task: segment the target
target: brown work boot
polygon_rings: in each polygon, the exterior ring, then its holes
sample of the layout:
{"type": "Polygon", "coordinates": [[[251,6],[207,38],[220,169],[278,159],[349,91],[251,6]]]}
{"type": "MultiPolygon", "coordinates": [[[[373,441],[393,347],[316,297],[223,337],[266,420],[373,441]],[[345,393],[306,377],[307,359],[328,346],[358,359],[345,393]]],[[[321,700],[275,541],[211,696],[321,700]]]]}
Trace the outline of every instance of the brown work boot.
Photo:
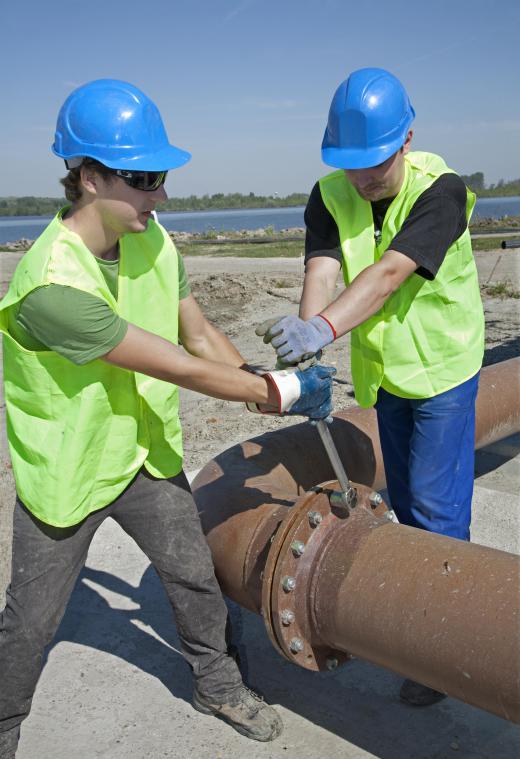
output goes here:
{"type": "Polygon", "coordinates": [[[440,692],[422,684],[409,679],[405,679],[400,690],[400,697],[403,702],[413,706],[428,706],[436,703],[445,698],[447,694],[440,692]]]}
{"type": "Polygon", "coordinates": [[[235,730],[249,738],[260,741],[271,741],[281,734],[283,727],[283,723],[274,708],[268,705],[255,693],[248,688],[242,685],[223,702],[215,702],[200,694],[195,687],[192,703],[195,709],[203,714],[212,715],[220,718],[232,726],[235,730]]]}

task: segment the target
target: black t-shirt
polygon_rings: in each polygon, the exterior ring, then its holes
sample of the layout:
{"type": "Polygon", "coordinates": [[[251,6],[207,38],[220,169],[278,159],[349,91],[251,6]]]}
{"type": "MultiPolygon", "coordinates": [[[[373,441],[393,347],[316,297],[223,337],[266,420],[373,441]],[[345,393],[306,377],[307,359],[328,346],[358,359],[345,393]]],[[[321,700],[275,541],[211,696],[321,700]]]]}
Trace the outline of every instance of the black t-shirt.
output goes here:
{"type": "MultiPolygon", "coordinates": [[[[427,279],[434,279],[449,248],[466,229],[466,188],[461,178],[455,174],[450,173],[442,175],[426,190],[421,194],[412,207],[403,225],[388,247],[406,255],[418,264],[417,274],[427,279]]],[[[321,194],[319,183],[316,183],[311,192],[304,215],[306,225],[305,262],[314,257],[327,256],[342,262],[342,255],[338,228],[334,219],[325,206],[321,194]]],[[[376,242],[378,241],[386,212],[394,198],[371,202],[376,242]]]]}

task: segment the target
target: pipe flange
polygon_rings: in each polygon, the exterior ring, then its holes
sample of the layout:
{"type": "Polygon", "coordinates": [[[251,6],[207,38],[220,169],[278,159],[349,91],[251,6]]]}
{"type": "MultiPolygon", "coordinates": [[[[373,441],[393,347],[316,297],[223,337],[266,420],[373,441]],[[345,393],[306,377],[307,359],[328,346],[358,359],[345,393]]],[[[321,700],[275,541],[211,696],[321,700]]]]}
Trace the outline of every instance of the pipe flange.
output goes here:
{"type": "MultiPolygon", "coordinates": [[[[318,639],[313,619],[313,578],[326,545],[339,529],[356,529],[354,516],[347,519],[349,513],[330,496],[338,490],[338,483],[333,481],[321,485],[312,492],[304,494],[295,504],[279,528],[269,552],[264,572],[262,612],[269,636],[276,649],[286,658],[308,669],[323,671],[334,669],[351,658],[348,653],[332,649],[318,639]],[[302,641],[296,647],[295,640],[302,641]]],[[[374,491],[366,486],[356,484],[357,496],[357,510],[362,509],[361,517],[367,518],[366,511],[375,516],[375,521],[380,522],[387,508],[382,499],[369,499],[374,491]]]]}
{"type": "MultiPolygon", "coordinates": [[[[304,504],[309,504],[307,511],[312,511],[311,507],[317,493],[321,493],[321,488],[317,487],[310,491],[306,492],[296,500],[293,506],[289,509],[285,518],[272,536],[268,556],[262,574],[262,603],[261,612],[270,641],[280,655],[286,656],[284,649],[279,645],[277,636],[273,627],[271,613],[271,596],[274,574],[278,558],[288,532],[294,521],[300,515],[300,510],[305,508],[304,504]]],[[[291,618],[293,614],[292,609],[287,608],[288,613],[284,618],[291,618]]]]}

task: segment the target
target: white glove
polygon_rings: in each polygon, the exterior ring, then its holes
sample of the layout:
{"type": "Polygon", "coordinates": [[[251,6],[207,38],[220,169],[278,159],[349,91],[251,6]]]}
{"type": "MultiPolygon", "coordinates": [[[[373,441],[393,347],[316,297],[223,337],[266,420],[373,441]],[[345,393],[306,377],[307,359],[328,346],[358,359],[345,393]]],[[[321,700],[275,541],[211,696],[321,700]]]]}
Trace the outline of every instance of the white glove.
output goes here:
{"type": "Polygon", "coordinates": [[[274,385],[278,398],[278,408],[275,412],[263,411],[256,402],[246,404],[249,410],[258,413],[274,413],[306,416],[311,419],[324,419],[332,413],[332,378],[336,371],[334,367],[324,366],[316,364],[303,371],[297,367],[270,372],[261,376],[274,385]]]}
{"type": "Polygon", "coordinates": [[[262,373],[262,377],[273,384],[277,392],[279,405],[277,411],[262,411],[259,404],[252,402],[247,402],[246,405],[249,410],[255,413],[280,414],[288,411],[300,396],[301,390],[301,386],[298,378],[296,375],[296,367],[262,373]]]}

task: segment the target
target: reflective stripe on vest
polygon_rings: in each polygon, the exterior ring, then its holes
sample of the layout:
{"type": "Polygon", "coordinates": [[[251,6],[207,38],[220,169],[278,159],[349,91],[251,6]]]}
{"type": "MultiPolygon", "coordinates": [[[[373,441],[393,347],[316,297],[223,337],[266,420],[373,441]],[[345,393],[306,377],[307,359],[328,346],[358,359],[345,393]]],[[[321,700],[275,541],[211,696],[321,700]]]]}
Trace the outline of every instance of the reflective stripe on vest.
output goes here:
{"type": "MultiPolygon", "coordinates": [[[[351,333],[351,366],[356,398],[361,406],[368,407],[375,403],[379,386],[400,397],[428,398],[448,390],[470,378],[481,368],[484,344],[484,320],[476,266],[472,252],[469,229],[447,251],[445,258],[434,280],[429,281],[414,273],[389,297],[381,309],[351,333]]],[[[325,205],[335,220],[338,227],[343,257],[343,275],[347,286],[363,270],[380,259],[403,224],[416,200],[443,173],[453,173],[439,156],[421,152],[413,152],[405,155],[405,177],[400,191],[389,207],[385,216],[380,244],[375,244],[371,203],[361,198],[342,170],[332,172],[320,180],[320,190],[325,205]]],[[[466,211],[468,222],[475,203],[475,195],[468,190],[466,211]]]]}
{"type": "Polygon", "coordinates": [[[7,310],[36,288],[50,283],[75,287],[103,299],[124,319],[174,343],[178,342],[178,259],[174,246],[164,229],[151,220],[145,233],[125,235],[120,242],[118,300],[114,299],[94,258],[81,239],[61,223],[61,211],[21,260],[5,297],[0,303],[0,329],[4,334],[4,376],[8,439],[18,495],[35,516],[48,524],[61,527],[77,524],[90,513],[107,505],[119,495],[143,465],[154,477],[163,478],[176,475],[182,469],[182,436],[178,413],[178,388],[171,384],[113,366],[100,359],[79,367],[53,351],[30,352],[19,345],[7,332],[7,310]]]}

